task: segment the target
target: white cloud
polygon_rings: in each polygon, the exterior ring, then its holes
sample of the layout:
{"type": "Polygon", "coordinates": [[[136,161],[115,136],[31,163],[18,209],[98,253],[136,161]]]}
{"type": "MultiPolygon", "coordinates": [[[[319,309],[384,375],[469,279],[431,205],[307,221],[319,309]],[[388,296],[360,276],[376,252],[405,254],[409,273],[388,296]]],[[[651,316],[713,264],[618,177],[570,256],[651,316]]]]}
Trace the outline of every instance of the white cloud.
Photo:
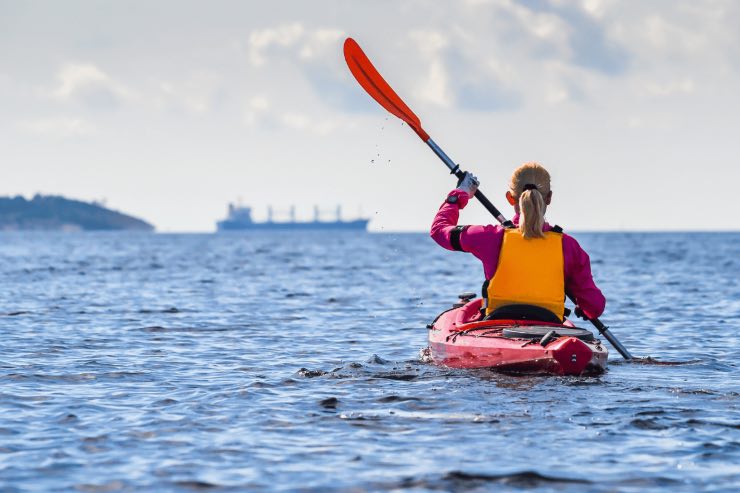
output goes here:
{"type": "Polygon", "coordinates": [[[283,129],[296,130],[319,136],[324,136],[333,132],[338,126],[338,120],[333,118],[315,119],[304,113],[293,111],[281,111],[272,107],[272,101],[263,95],[253,97],[246,102],[243,120],[246,125],[250,127],[255,127],[259,125],[263,128],[274,129],[283,129]]]}
{"type": "Polygon", "coordinates": [[[315,134],[322,136],[328,135],[332,133],[336,130],[340,123],[338,121],[331,119],[326,119],[318,122],[314,125],[312,129],[315,134]]]}
{"type": "Polygon", "coordinates": [[[268,114],[271,105],[269,100],[264,96],[260,95],[251,98],[245,106],[244,117],[244,121],[247,125],[251,126],[255,125],[268,114]]]}
{"type": "Polygon", "coordinates": [[[71,137],[87,136],[94,134],[94,128],[86,121],[80,118],[64,117],[49,117],[22,121],[18,124],[18,128],[24,132],[39,135],[64,138],[71,137]]]}
{"type": "Polygon", "coordinates": [[[332,132],[337,126],[332,117],[317,119],[309,116],[326,110],[326,106],[345,107],[348,99],[347,94],[356,95],[356,89],[341,58],[341,44],[346,35],[342,29],[323,27],[309,29],[300,23],[285,23],[277,26],[255,30],[250,34],[248,46],[249,61],[255,72],[255,79],[260,79],[264,73],[279,72],[280,81],[290,80],[300,89],[289,92],[281,91],[279,82],[269,86],[267,95],[252,96],[246,103],[243,115],[243,122],[250,127],[258,125],[272,130],[281,129],[296,130],[315,135],[325,135],[332,132]],[[295,82],[305,82],[303,87],[295,82]],[[300,113],[294,108],[301,108],[300,113]]]}
{"type": "Polygon", "coordinates": [[[250,106],[255,109],[260,110],[265,110],[269,108],[269,102],[265,97],[259,96],[254,98],[250,101],[250,106]]]}
{"type": "Polygon", "coordinates": [[[439,32],[431,30],[414,30],[409,33],[409,37],[416,43],[417,48],[423,57],[429,59],[433,59],[439,56],[440,52],[449,45],[448,39],[444,35],[439,32]]]}
{"type": "Polygon", "coordinates": [[[57,87],[47,93],[52,98],[62,102],[67,102],[75,100],[84,102],[91,106],[108,106],[117,105],[120,99],[134,99],[134,93],[125,86],[114,79],[93,64],[87,63],[69,63],[62,67],[57,75],[58,83],[57,87]]]}
{"type": "Polygon", "coordinates": [[[516,26],[516,33],[519,38],[523,34],[529,34],[529,39],[525,42],[545,43],[549,49],[553,49],[562,54],[568,52],[568,37],[570,29],[567,23],[560,17],[554,13],[539,11],[535,8],[531,8],[512,0],[493,0],[493,15],[504,19],[510,17],[519,21],[514,25],[508,22],[506,26],[509,30],[516,26]]]}
{"type": "Polygon", "coordinates": [[[641,38],[651,49],[666,53],[675,53],[679,52],[688,53],[695,53],[700,51],[705,47],[708,40],[705,33],[698,33],[693,30],[690,25],[682,26],[660,15],[652,15],[643,20],[640,31],[642,34],[641,38]]]}
{"type": "Polygon", "coordinates": [[[454,102],[454,94],[450,87],[450,76],[444,63],[443,56],[443,51],[448,45],[447,38],[439,32],[426,30],[417,30],[410,32],[409,36],[416,46],[427,66],[425,75],[418,77],[418,85],[415,91],[417,98],[423,102],[443,107],[450,107],[454,102]]]}
{"type": "Polygon", "coordinates": [[[556,104],[568,101],[570,98],[569,92],[565,88],[559,87],[549,87],[545,94],[545,99],[547,103],[552,104],[556,104]]]}
{"type": "Polygon", "coordinates": [[[281,116],[281,121],[288,127],[296,129],[304,129],[308,127],[310,123],[309,119],[306,115],[298,113],[286,113],[281,116]]]}
{"type": "Polygon", "coordinates": [[[344,39],[346,35],[344,31],[337,29],[318,29],[312,32],[308,32],[300,47],[299,58],[305,61],[315,59],[316,57],[324,55],[327,50],[333,47],[338,46],[340,41],[344,39]]]}
{"type": "Polygon", "coordinates": [[[684,78],[686,79],[661,84],[653,82],[647,83],[645,86],[645,90],[651,95],[661,97],[694,93],[695,89],[695,84],[692,79],[684,78]]]}
{"type": "Polygon", "coordinates": [[[581,6],[587,13],[596,18],[599,19],[603,18],[609,8],[614,4],[614,0],[581,0],[581,6]]]}
{"type": "Polygon", "coordinates": [[[642,118],[638,116],[632,116],[627,119],[627,125],[629,128],[638,129],[642,127],[644,127],[644,122],[642,118]]]}
{"type": "Polygon", "coordinates": [[[312,119],[306,114],[295,112],[286,112],[281,115],[278,120],[286,128],[310,132],[312,134],[320,136],[324,136],[333,132],[338,127],[338,122],[333,119],[312,119]]]}
{"type": "Polygon", "coordinates": [[[429,65],[427,74],[422,78],[416,92],[419,99],[424,102],[444,107],[450,107],[453,103],[453,97],[449,87],[449,76],[441,60],[432,60],[429,65]]]}
{"type": "Polygon", "coordinates": [[[266,60],[264,52],[273,46],[289,47],[294,45],[297,41],[303,37],[305,30],[302,24],[297,23],[284,24],[274,28],[267,28],[253,31],[250,35],[249,42],[249,60],[255,66],[260,66],[265,64],[266,60]]]}
{"type": "Polygon", "coordinates": [[[495,58],[490,58],[485,61],[483,68],[491,74],[497,80],[506,85],[512,85],[516,79],[516,71],[512,64],[503,62],[501,59],[495,58]]]}
{"type": "Polygon", "coordinates": [[[68,99],[81,88],[100,83],[108,83],[109,77],[93,65],[87,64],[69,64],[62,68],[58,75],[60,83],[57,89],[51,93],[55,98],[63,100],[68,99]]]}
{"type": "Polygon", "coordinates": [[[176,82],[164,82],[160,83],[159,88],[161,92],[162,99],[159,101],[161,105],[172,104],[183,107],[188,111],[194,113],[203,113],[207,112],[211,109],[218,94],[221,89],[222,77],[218,74],[209,72],[201,71],[176,82]]]}
{"type": "Polygon", "coordinates": [[[254,67],[261,67],[266,65],[271,57],[284,58],[285,54],[290,59],[305,62],[317,62],[325,65],[327,58],[332,59],[336,54],[342,40],[347,36],[343,30],[332,28],[326,28],[306,29],[301,23],[292,23],[290,24],[283,24],[276,27],[256,30],[251,33],[248,41],[249,51],[249,60],[254,67]],[[274,49],[279,48],[282,52],[274,49]]]}

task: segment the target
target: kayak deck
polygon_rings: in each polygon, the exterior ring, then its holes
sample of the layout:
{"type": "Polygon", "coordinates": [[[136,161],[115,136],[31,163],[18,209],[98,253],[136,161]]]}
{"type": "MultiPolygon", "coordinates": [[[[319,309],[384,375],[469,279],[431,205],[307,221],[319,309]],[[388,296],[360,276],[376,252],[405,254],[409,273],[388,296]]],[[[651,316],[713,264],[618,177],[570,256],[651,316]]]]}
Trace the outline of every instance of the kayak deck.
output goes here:
{"type": "Polygon", "coordinates": [[[608,352],[605,346],[588,331],[576,328],[569,322],[562,324],[523,320],[481,320],[480,309],[482,300],[477,299],[443,313],[429,326],[429,356],[434,363],[453,368],[491,368],[503,371],[545,373],[561,375],[577,375],[602,373],[606,368],[608,352]]]}

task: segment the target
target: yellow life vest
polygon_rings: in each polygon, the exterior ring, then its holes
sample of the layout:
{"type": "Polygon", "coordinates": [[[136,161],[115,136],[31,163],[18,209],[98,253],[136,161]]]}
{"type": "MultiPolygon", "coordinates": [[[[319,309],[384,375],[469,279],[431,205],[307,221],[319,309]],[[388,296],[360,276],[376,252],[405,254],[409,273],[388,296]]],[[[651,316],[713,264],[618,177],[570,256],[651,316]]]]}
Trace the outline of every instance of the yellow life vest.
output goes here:
{"type": "Polygon", "coordinates": [[[538,306],[547,309],[563,320],[565,291],[564,280],[564,263],[561,233],[550,231],[544,233],[544,238],[525,239],[518,229],[505,229],[497,269],[492,279],[488,280],[486,315],[500,307],[515,304],[526,304],[538,306]]]}

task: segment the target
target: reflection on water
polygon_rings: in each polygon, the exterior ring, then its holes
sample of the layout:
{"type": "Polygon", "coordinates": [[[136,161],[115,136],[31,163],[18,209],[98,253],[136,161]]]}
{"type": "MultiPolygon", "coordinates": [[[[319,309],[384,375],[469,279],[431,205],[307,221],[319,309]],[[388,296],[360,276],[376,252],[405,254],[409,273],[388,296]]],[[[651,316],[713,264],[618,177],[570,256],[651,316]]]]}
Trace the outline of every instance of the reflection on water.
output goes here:
{"type": "Polygon", "coordinates": [[[674,491],[732,491],[740,480],[740,395],[737,336],[740,317],[740,234],[590,234],[576,235],[593,258],[596,277],[610,301],[603,319],[631,352],[650,359],[625,364],[613,350],[607,374],[589,378],[505,375],[485,370],[452,370],[425,364],[418,356],[426,341],[425,325],[461,292],[478,288],[482,271],[474,258],[441,250],[424,235],[376,235],[335,233],[330,242],[318,234],[201,235],[71,234],[0,234],[0,491],[250,490],[307,491],[387,490],[408,491],[569,491],[643,491],[667,487],[674,491]]]}

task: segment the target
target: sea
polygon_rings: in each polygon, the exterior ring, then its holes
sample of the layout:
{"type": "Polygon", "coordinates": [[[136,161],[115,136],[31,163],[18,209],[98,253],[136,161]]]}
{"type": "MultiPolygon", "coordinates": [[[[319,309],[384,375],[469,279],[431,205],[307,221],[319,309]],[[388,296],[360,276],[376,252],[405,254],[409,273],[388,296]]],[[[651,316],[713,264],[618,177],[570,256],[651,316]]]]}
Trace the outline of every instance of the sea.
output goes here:
{"type": "Polygon", "coordinates": [[[595,279],[609,301],[602,320],[639,361],[627,363],[611,348],[607,373],[588,377],[502,374],[489,370],[454,370],[424,362],[420,356],[427,343],[427,323],[457,300],[459,292],[480,290],[481,264],[470,255],[441,249],[425,234],[379,234],[351,232],[189,234],[17,232],[0,234],[0,492],[199,492],[264,491],[287,492],[438,492],[442,491],[737,492],[740,484],[740,233],[573,233],[591,257],[595,279]]]}

